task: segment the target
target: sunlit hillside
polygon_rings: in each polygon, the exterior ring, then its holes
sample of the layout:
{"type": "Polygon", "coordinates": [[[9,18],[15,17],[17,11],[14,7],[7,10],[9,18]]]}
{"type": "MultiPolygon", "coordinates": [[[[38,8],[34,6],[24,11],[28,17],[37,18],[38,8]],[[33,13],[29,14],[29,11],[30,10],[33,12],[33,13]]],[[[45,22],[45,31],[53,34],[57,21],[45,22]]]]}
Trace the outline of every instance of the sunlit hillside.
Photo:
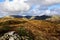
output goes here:
{"type": "Polygon", "coordinates": [[[26,35],[28,38],[24,40],[60,40],[60,22],[58,23],[53,22],[45,20],[32,20],[21,18],[15,18],[9,17],[11,18],[7,17],[9,18],[6,17],[5,18],[1,18],[0,21],[0,37],[4,35],[4,33],[6,33],[10,31],[14,31],[18,34],[20,35],[21,39],[22,40],[25,38],[26,35]],[[23,35],[23,39],[22,37],[23,35]]]}

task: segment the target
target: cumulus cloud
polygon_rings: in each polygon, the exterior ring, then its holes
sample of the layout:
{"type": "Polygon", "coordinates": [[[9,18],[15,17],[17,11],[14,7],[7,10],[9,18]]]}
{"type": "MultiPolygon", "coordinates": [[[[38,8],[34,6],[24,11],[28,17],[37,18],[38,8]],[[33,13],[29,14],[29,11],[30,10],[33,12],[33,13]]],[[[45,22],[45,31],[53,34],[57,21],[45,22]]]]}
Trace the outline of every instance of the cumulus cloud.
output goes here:
{"type": "Polygon", "coordinates": [[[9,15],[23,15],[21,14],[29,10],[30,8],[29,4],[26,3],[27,0],[5,0],[4,2],[0,2],[0,17],[1,17],[9,15]]]}
{"type": "Polygon", "coordinates": [[[48,16],[59,15],[60,12],[60,9],[59,9],[60,7],[58,9],[57,8],[52,8],[52,10],[49,9],[47,8],[51,8],[52,5],[60,3],[60,0],[13,0],[13,1],[6,0],[5,2],[2,2],[0,3],[0,16],[6,16],[6,15],[23,15],[23,16],[26,16],[27,15],[27,16],[42,16],[42,15],[48,15],[48,16]],[[57,11],[57,10],[59,10],[57,11]],[[59,11],[59,12],[58,12],[59,11]]]}
{"type": "Polygon", "coordinates": [[[42,7],[39,5],[34,5],[32,9],[27,12],[26,15],[33,16],[40,16],[44,15],[51,16],[56,15],[60,15],[59,13],[60,13],[59,7],[60,8],[59,6],[58,9],[56,5],[52,6],[44,7],[43,5],[42,7]]]}
{"type": "Polygon", "coordinates": [[[30,8],[28,4],[24,2],[26,0],[14,0],[10,2],[11,1],[7,0],[3,3],[2,2],[2,7],[4,11],[15,11],[13,12],[18,11],[26,11],[30,9],[28,8],[30,8]]]}

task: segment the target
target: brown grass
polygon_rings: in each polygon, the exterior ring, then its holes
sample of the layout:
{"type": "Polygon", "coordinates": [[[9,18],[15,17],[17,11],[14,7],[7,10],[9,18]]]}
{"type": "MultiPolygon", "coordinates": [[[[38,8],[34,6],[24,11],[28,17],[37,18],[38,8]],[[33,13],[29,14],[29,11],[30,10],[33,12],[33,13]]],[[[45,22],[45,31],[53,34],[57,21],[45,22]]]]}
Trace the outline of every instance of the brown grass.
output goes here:
{"type": "Polygon", "coordinates": [[[50,21],[46,21],[46,20],[28,20],[29,21],[22,19],[21,18],[19,19],[19,18],[14,18],[14,19],[0,19],[1,22],[0,22],[0,34],[2,31],[7,31],[7,30],[2,30],[2,28],[6,27],[6,26],[9,27],[10,29],[7,28],[8,29],[8,31],[15,31],[18,32],[18,28],[24,28],[26,29],[32,33],[34,37],[34,40],[60,40],[60,23],[56,23],[56,22],[50,22],[50,21]],[[12,21],[12,23],[9,22],[9,23],[6,24],[5,22],[7,22],[7,21],[12,21]],[[13,22],[13,21],[15,21],[13,22]],[[16,23],[15,23],[16,22],[16,23]],[[4,24],[3,24],[4,23],[4,24]]]}

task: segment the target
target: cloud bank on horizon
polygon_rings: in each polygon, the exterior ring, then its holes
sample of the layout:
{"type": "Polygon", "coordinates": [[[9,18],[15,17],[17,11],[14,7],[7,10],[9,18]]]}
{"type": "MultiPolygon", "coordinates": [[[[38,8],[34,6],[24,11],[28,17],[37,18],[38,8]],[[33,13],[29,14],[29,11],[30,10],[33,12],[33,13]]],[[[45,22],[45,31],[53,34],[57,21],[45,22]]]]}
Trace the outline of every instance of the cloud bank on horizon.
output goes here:
{"type": "Polygon", "coordinates": [[[39,16],[46,15],[51,16],[56,15],[60,15],[59,12],[60,14],[60,0],[0,0],[0,17],[11,15],[15,15],[26,16],[39,16]]]}

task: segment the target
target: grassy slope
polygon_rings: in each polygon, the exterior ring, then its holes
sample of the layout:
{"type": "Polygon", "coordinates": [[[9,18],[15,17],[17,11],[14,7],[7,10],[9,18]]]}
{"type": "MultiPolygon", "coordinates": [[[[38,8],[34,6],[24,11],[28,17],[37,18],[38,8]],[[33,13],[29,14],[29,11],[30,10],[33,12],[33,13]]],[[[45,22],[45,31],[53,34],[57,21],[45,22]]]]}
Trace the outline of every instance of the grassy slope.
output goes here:
{"type": "Polygon", "coordinates": [[[18,29],[21,28],[21,27],[26,29],[32,33],[34,37],[34,40],[60,40],[60,23],[53,22],[42,20],[27,20],[26,18],[26,20],[19,18],[21,19],[17,18],[9,19],[3,18],[5,19],[0,19],[0,33],[3,33],[1,32],[5,30],[6,32],[8,30],[9,31],[13,30],[17,32],[18,32],[18,29]],[[3,30],[1,30],[7,26],[8,28],[3,30]]]}

